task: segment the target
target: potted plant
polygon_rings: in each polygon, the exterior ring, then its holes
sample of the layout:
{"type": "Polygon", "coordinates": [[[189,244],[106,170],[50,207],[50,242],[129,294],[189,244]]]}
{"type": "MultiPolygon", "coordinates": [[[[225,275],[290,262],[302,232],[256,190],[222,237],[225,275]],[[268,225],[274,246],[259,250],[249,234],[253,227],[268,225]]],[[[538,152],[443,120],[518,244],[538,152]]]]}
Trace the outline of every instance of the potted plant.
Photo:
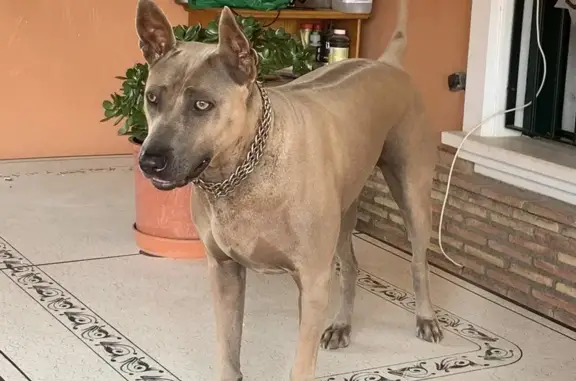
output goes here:
{"type": "MultiPolygon", "coordinates": [[[[145,86],[148,75],[148,65],[138,63],[126,71],[125,76],[116,77],[123,82],[120,90],[111,94],[110,99],[104,101],[103,105],[105,117],[102,121],[114,120],[114,125],[119,125],[118,134],[127,137],[133,145],[136,218],[134,228],[137,246],[145,253],[150,255],[177,258],[199,258],[204,256],[204,250],[192,222],[190,201],[191,185],[169,191],[158,191],[142,174],[138,168],[138,158],[141,145],[148,133],[148,127],[143,108],[145,86]]],[[[252,17],[237,16],[237,20],[259,57],[259,79],[264,80],[281,69],[291,67],[294,75],[301,75],[313,69],[314,52],[305,49],[295,37],[281,29],[267,28],[252,17]]],[[[218,43],[218,20],[212,20],[205,28],[200,25],[189,26],[179,25],[173,28],[176,40],[210,43],[218,43]]]]}

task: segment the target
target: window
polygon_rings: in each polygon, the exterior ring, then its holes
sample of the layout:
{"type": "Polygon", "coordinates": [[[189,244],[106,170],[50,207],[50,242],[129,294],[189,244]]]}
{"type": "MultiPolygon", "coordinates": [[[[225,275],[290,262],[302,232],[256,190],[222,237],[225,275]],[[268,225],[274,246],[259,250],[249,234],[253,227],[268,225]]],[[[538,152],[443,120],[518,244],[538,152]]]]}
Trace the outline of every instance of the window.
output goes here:
{"type": "MultiPolygon", "coordinates": [[[[569,12],[565,9],[555,8],[556,1],[540,0],[540,24],[541,42],[547,61],[547,71],[546,82],[539,97],[532,105],[521,111],[508,114],[505,119],[506,128],[517,130],[528,136],[550,139],[576,145],[575,127],[576,123],[576,27],[572,28],[569,12]]],[[[515,0],[508,87],[507,92],[507,108],[517,107],[534,99],[542,78],[543,70],[543,63],[538,49],[536,33],[536,0],[515,0]]]]}

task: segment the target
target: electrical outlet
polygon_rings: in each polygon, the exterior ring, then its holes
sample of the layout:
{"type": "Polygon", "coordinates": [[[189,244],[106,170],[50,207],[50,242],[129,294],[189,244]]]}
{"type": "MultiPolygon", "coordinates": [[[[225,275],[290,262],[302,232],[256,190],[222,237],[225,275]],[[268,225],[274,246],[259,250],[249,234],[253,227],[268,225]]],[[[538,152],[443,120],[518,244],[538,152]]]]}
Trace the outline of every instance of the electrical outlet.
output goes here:
{"type": "Polygon", "coordinates": [[[449,90],[454,92],[458,91],[462,91],[465,90],[466,86],[466,73],[464,72],[456,72],[448,76],[448,84],[449,90]]]}

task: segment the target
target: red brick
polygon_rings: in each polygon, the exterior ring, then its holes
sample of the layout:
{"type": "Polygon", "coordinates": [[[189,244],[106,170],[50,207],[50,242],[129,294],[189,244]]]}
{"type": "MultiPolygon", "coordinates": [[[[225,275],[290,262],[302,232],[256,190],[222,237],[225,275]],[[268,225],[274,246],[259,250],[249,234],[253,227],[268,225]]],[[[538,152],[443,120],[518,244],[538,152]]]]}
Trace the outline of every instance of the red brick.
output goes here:
{"type": "Polygon", "coordinates": [[[479,230],[491,236],[496,237],[502,239],[508,239],[508,232],[500,228],[493,226],[481,221],[471,218],[466,218],[466,226],[474,229],[479,230]]]}
{"type": "Polygon", "coordinates": [[[544,198],[538,201],[531,201],[527,202],[523,205],[523,209],[533,214],[567,225],[574,225],[576,222],[576,206],[557,200],[550,198],[544,198]]]}
{"type": "Polygon", "coordinates": [[[551,288],[554,282],[551,278],[529,268],[512,263],[510,267],[510,271],[518,275],[537,283],[545,285],[551,288]]]}
{"type": "Polygon", "coordinates": [[[442,204],[444,199],[445,195],[444,193],[437,190],[433,189],[431,193],[431,196],[433,200],[436,200],[442,204]]]}
{"type": "Polygon", "coordinates": [[[556,277],[559,277],[569,282],[576,283],[576,270],[573,270],[567,267],[561,266],[556,265],[539,259],[534,259],[534,265],[535,267],[544,271],[556,277]]]}
{"type": "Polygon", "coordinates": [[[399,208],[396,202],[391,197],[387,197],[377,196],[374,200],[376,203],[387,207],[394,210],[399,210],[399,208]]]}
{"type": "Polygon", "coordinates": [[[574,287],[560,282],[556,284],[556,290],[561,293],[567,296],[576,300],[576,287],[574,287]]]}
{"type": "Polygon", "coordinates": [[[476,274],[476,273],[471,271],[467,272],[464,272],[466,279],[470,280],[478,285],[482,286],[502,296],[506,296],[509,288],[508,286],[494,280],[483,275],[476,274]]]}
{"type": "Polygon", "coordinates": [[[485,218],[487,217],[487,213],[486,209],[482,207],[460,199],[454,197],[450,197],[448,201],[448,205],[463,211],[485,218]]]}
{"type": "Polygon", "coordinates": [[[531,286],[524,280],[508,272],[503,270],[491,269],[490,268],[486,270],[486,275],[491,278],[499,282],[507,285],[513,288],[521,291],[527,294],[530,292],[531,286]]]}
{"type": "Polygon", "coordinates": [[[387,243],[391,245],[399,248],[408,252],[410,252],[410,245],[406,238],[404,233],[400,230],[389,225],[382,224],[377,221],[374,224],[366,223],[358,219],[356,227],[359,231],[366,233],[378,239],[383,242],[387,243]],[[379,225],[378,227],[374,225],[379,225]]]}
{"type": "Polygon", "coordinates": [[[537,226],[541,228],[555,232],[560,232],[560,227],[558,223],[535,215],[518,209],[513,209],[513,216],[514,218],[528,223],[532,225],[537,226]]]}
{"type": "MultiPolygon", "coordinates": [[[[470,175],[454,172],[451,183],[451,189],[453,185],[454,186],[465,190],[474,193],[479,193],[483,187],[488,184],[486,180],[492,181],[492,179],[488,179],[483,177],[476,174],[470,175]]],[[[436,167],[438,180],[443,183],[447,182],[448,175],[449,173],[449,169],[439,166],[436,167]]]]}
{"type": "Polygon", "coordinates": [[[520,197],[515,196],[510,194],[505,194],[496,186],[491,187],[486,187],[481,189],[480,194],[483,196],[493,200],[497,200],[502,203],[508,205],[515,207],[521,207],[526,201],[520,197]]]}
{"type": "Polygon", "coordinates": [[[545,291],[542,291],[537,289],[533,289],[532,294],[538,299],[546,303],[568,312],[576,315],[576,304],[562,299],[557,296],[545,291]]]}
{"type": "Polygon", "coordinates": [[[517,220],[508,217],[499,213],[492,212],[488,215],[490,220],[496,223],[512,229],[516,231],[519,231],[528,235],[533,235],[535,228],[531,225],[527,223],[517,220]]]}
{"type": "MultiPolygon", "coordinates": [[[[460,255],[455,252],[449,248],[445,247],[448,255],[456,262],[464,266],[464,268],[474,272],[478,274],[484,274],[485,270],[485,265],[473,259],[467,258],[460,255]]],[[[459,268],[449,261],[442,255],[438,246],[434,244],[431,249],[433,254],[430,258],[432,262],[441,266],[442,267],[457,273],[461,272],[463,269],[459,268]]]]}
{"type": "Polygon", "coordinates": [[[481,250],[469,245],[465,245],[464,250],[467,253],[481,260],[491,264],[498,267],[503,268],[505,267],[505,262],[503,259],[487,253],[485,251],[481,250]]]}
{"type": "Polygon", "coordinates": [[[405,226],[404,225],[404,219],[399,215],[391,213],[389,213],[388,218],[391,221],[399,225],[405,226]]]}
{"type": "Polygon", "coordinates": [[[530,240],[527,236],[513,235],[511,234],[509,237],[509,242],[510,242],[527,249],[535,254],[550,257],[555,257],[554,253],[547,247],[536,243],[530,240]]]}
{"type": "Polygon", "coordinates": [[[538,201],[544,199],[545,197],[529,191],[496,181],[492,187],[483,187],[480,193],[484,196],[505,204],[518,208],[522,208],[528,201],[538,201]]]}
{"type": "MultiPolygon", "coordinates": [[[[444,217],[444,221],[448,218],[452,219],[459,222],[463,222],[464,218],[461,212],[454,208],[448,206],[445,208],[444,217]]],[[[439,202],[434,202],[432,205],[432,209],[439,217],[440,211],[441,213],[442,204],[439,202]]]]}
{"type": "Polygon", "coordinates": [[[373,202],[374,197],[375,197],[380,193],[378,192],[365,186],[362,190],[361,194],[360,195],[360,199],[365,200],[369,202],[373,202]]]}
{"type": "Polygon", "coordinates": [[[532,257],[529,255],[508,246],[502,244],[496,241],[489,240],[488,245],[491,249],[500,254],[504,256],[513,258],[521,262],[528,264],[532,264],[532,257]]]}
{"type": "Polygon", "coordinates": [[[381,217],[385,219],[388,217],[388,213],[382,208],[377,205],[372,204],[368,202],[361,201],[359,204],[359,210],[363,210],[377,216],[381,217]]]}
{"type": "Polygon", "coordinates": [[[570,314],[562,310],[558,310],[554,311],[554,318],[559,321],[565,324],[574,328],[576,328],[576,315],[570,314]]]}
{"type": "Polygon", "coordinates": [[[550,317],[554,317],[554,307],[537,299],[533,296],[526,293],[511,289],[508,292],[508,297],[513,300],[527,307],[537,311],[545,315],[550,317]]]}
{"type": "Polygon", "coordinates": [[[572,267],[576,268],[576,256],[564,253],[558,253],[558,260],[563,263],[572,267]]]}
{"type": "MultiPolygon", "coordinates": [[[[470,194],[468,191],[458,187],[451,183],[450,190],[450,196],[453,196],[463,200],[468,200],[470,194]]],[[[440,180],[433,183],[433,189],[437,190],[444,197],[447,186],[446,182],[442,182],[443,176],[444,175],[440,174],[440,180]]],[[[443,179],[447,181],[447,176],[443,179]]]]}
{"type": "Polygon", "coordinates": [[[484,247],[487,243],[487,238],[479,234],[471,232],[465,229],[459,227],[451,223],[447,227],[448,232],[449,232],[460,238],[464,239],[477,244],[484,247]]]}
{"type": "MultiPolygon", "coordinates": [[[[443,245],[449,245],[459,250],[462,250],[464,245],[462,242],[448,235],[443,232],[442,237],[442,241],[443,245]]],[[[438,235],[436,232],[435,237],[436,241],[438,239],[438,235]]]]}
{"type": "Polygon", "coordinates": [[[576,228],[564,227],[561,230],[561,234],[569,238],[574,239],[576,240],[576,228]]]}
{"type": "Polygon", "coordinates": [[[374,178],[378,180],[382,183],[384,182],[384,177],[382,172],[379,167],[375,166],[372,173],[372,178],[374,178]]]}
{"type": "Polygon", "coordinates": [[[385,220],[386,221],[375,221],[374,226],[375,228],[379,229],[388,234],[397,235],[404,237],[405,237],[405,233],[401,228],[396,225],[391,224],[389,221],[385,220]]]}
{"type": "MultiPolygon", "coordinates": [[[[454,154],[441,149],[436,152],[438,152],[438,163],[448,169],[450,169],[454,158],[454,154]]],[[[472,174],[474,165],[469,161],[458,158],[455,163],[454,170],[463,173],[472,174]]]]}
{"type": "Polygon", "coordinates": [[[475,204],[483,207],[491,211],[499,213],[503,215],[510,216],[512,215],[514,209],[508,205],[491,199],[477,194],[474,194],[469,197],[469,201],[475,204]]]}
{"type": "Polygon", "coordinates": [[[375,179],[371,179],[366,182],[366,183],[365,187],[369,188],[380,193],[388,194],[389,190],[386,184],[385,184],[381,182],[373,180],[375,179]]]}
{"type": "Polygon", "coordinates": [[[549,231],[543,229],[537,228],[535,232],[533,237],[534,241],[541,245],[548,247],[550,251],[560,251],[569,253],[576,252],[576,240],[562,236],[563,235],[549,231]]]}
{"type": "Polygon", "coordinates": [[[369,214],[363,213],[362,211],[358,211],[357,216],[358,219],[364,221],[364,222],[368,222],[370,221],[370,217],[369,214]]]}

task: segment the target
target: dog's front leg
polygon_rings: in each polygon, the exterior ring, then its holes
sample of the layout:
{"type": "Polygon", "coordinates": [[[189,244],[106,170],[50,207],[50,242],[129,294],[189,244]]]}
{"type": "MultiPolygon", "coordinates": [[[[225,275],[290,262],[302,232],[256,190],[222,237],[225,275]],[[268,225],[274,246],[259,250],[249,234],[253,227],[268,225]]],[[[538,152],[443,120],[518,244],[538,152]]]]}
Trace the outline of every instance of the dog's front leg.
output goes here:
{"type": "Polygon", "coordinates": [[[324,327],[330,292],[331,267],[329,264],[321,268],[314,266],[306,269],[305,272],[300,272],[295,278],[300,290],[300,296],[299,300],[300,314],[299,335],[295,360],[291,374],[291,381],[310,381],[314,379],[318,352],[321,338],[324,327]]]}
{"type": "Polygon", "coordinates": [[[242,381],[242,374],[240,368],[240,353],[245,299],[246,269],[239,264],[231,260],[219,261],[208,256],[209,271],[211,278],[215,309],[220,373],[220,381],[242,381]]]}

